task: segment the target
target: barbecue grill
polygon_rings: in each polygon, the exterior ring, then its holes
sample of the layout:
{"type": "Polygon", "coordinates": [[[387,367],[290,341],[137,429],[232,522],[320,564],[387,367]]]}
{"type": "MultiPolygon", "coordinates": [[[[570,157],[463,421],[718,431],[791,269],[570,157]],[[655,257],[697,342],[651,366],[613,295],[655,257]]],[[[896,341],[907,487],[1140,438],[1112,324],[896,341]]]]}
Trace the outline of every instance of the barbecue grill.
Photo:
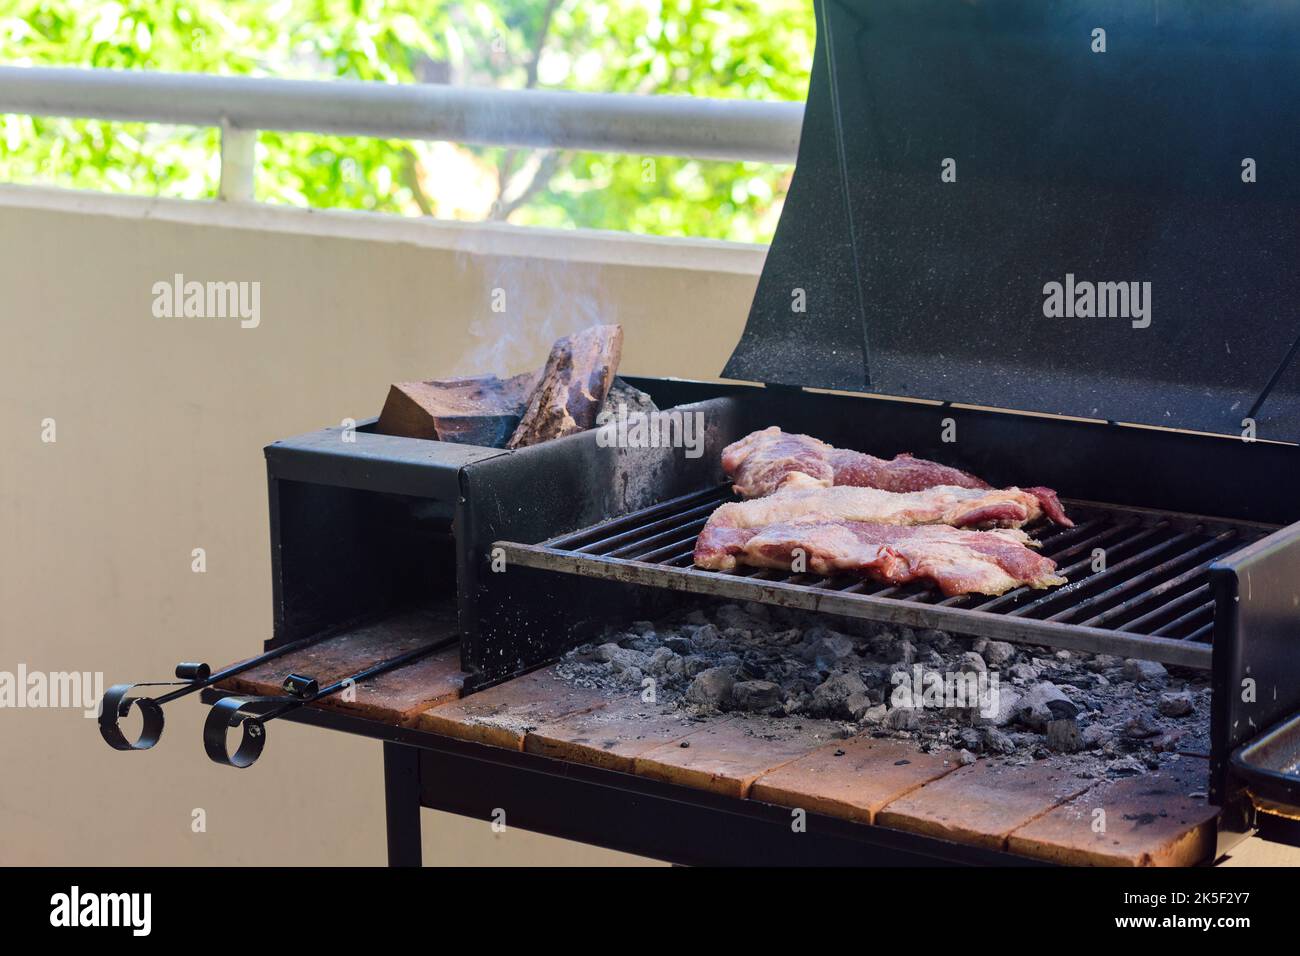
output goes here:
{"type": "MultiPolygon", "coordinates": [[[[797,170],[743,335],[723,375],[761,385],[629,377],[662,408],[702,417],[704,454],[690,459],[677,448],[605,447],[591,431],[515,451],[381,435],[372,421],[276,442],[268,448],[275,629],[262,657],[222,671],[182,664],[177,691],[151,700],[125,686],[110,691],[100,723],[114,747],[145,749],[158,741],[163,702],[201,690],[214,705],[205,743],[214,760],[246,767],[262,752],[266,721],[284,715],[427,748],[418,734],[327,717],[310,707],[349,683],[293,674],[282,695],[230,696],[223,689],[243,672],[357,626],[418,608],[443,621],[424,643],[358,669],[353,681],[399,670],[455,640],[466,696],[520,677],[605,629],[697,600],[728,599],[1027,644],[1145,659],[1213,673],[1209,801],[1219,807],[1220,851],[1254,828],[1296,844],[1300,802],[1300,502],[1300,381],[1294,360],[1300,343],[1291,305],[1300,293],[1300,183],[1282,172],[1300,144],[1294,117],[1300,96],[1291,58],[1300,38],[1300,14],[1263,1],[1222,13],[1177,3],[1156,18],[1121,3],[875,2],[816,6],[819,36],[797,170]],[[1038,530],[1043,553],[1056,560],[1069,584],[990,597],[766,570],[705,571],[692,566],[693,542],[713,508],[731,496],[718,459],[726,444],[770,424],[883,457],[906,451],[972,471],[997,486],[1046,484],[1060,491],[1076,527],[1038,530]],[[1151,283],[1146,317],[1045,318],[1043,286],[1064,276],[1151,283]],[[130,742],[116,726],[135,701],[146,717],[143,737],[130,742]],[[1273,172],[1247,184],[1239,174],[1242,154],[1273,172]],[[1109,24],[1110,50],[1091,51],[1093,22],[1109,24]],[[224,738],[236,726],[243,736],[233,754],[224,738]]],[[[410,783],[409,753],[390,742],[390,796],[410,783]]],[[[661,797],[628,781],[596,782],[651,802],[661,797]]],[[[438,768],[473,781],[478,754],[438,768]]],[[[680,839],[709,829],[707,805],[680,839]]],[[[893,851],[948,858],[922,843],[893,851]]]]}

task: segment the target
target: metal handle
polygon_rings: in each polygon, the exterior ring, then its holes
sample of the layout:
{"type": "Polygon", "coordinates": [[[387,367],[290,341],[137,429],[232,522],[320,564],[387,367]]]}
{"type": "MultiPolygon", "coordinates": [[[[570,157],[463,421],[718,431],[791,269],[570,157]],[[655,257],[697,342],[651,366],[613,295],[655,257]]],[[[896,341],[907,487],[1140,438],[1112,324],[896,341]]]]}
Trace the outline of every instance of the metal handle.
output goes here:
{"type": "Polygon", "coordinates": [[[454,636],[379,662],[321,688],[315,678],[298,674],[289,674],[283,682],[286,696],[226,696],[215,702],[204,723],[203,737],[205,753],[216,763],[242,769],[251,766],[260,756],[265,745],[267,723],[292,711],[375,676],[397,669],[457,642],[460,637],[454,636]],[[241,726],[242,736],[238,746],[232,754],[228,742],[229,730],[241,726]]]}

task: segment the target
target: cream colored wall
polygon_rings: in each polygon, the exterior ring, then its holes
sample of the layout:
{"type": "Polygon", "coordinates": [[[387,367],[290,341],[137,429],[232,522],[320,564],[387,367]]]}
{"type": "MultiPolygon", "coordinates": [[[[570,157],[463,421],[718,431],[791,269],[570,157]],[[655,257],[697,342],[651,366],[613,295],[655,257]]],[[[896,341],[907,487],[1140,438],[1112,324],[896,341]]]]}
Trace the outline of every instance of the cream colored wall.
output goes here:
{"type": "MultiPolygon", "coordinates": [[[[377,413],[390,382],[467,371],[459,361],[481,344],[472,323],[492,334],[509,318],[525,325],[513,369],[540,363],[548,338],[599,316],[624,324],[626,372],[715,378],[741,329],[764,250],[747,246],[391,220],[361,215],[147,200],[0,187],[0,436],[0,671],[103,671],[107,682],[164,678],[177,659],[204,659],[216,666],[257,652],[269,631],[271,604],[263,446],[278,438],[377,413]],[[261,282],[261,326],[242,330],[234,320],[160,319],[151,315],[152,285],[179,272],[192,279],[261,282]],[[506,319],[489,309],[496,288],[506,290],[506,319]],[[207,572],[191,572],[191,551],[206,548],[207,572]],[[40,440],[45,418],[56,420],[56,443],[40,440]]],[[[288,724],[275,724],[262,762],[243,773],[209,763],[199,748],[201,707],[187,701],[167,710],[167,735],[153,752],[119,754],[102,744],[93,721],[72,710],[0,708],[0,864],[380,864],[384,859],[380,750],[376,743],[288,724]],[[206,833],[191,832],[192,813],[206,810],[206,833]]],[[[626,862],[632,858],[518,832],[493,835],[486,824],[425,812],[426,860],[469,864],[626,862]]]]}

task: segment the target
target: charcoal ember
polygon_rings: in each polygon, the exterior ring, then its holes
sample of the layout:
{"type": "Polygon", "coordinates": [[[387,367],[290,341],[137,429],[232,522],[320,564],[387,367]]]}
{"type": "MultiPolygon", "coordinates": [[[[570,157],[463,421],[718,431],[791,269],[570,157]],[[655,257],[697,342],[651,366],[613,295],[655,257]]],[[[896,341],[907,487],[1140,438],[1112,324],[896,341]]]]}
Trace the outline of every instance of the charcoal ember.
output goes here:
{"type": "Polygon", "coordinates": [[[828,672],[845,668],[847,660],[855,655],[856,643],[851,637],[822,627],[814,627],[804,634],[804,644],[798,649],[801,658],[819,669],[828,672]]]}
{"type": "Polygon", "coordinates": [[[867,643],[868,648],[873,656],[892,659],[894,646],[900,638],[893,631],[882,631],[870,637],[867,643]]]}
{"type": "Polygon", "coordinates": [[[864,711],[860,719],[862,723],[869,725],[877,725],[883,722],[888,712],[887,706],[883,704],[877,704],[864,711]]]}
{"type": "Polygon", "coordinates": [[[960,765],[967,766],[975,763],[977,758],[968,750],[963,748],[959,751],[957,760],[960,765]]]}
{"type": "Polygon", "coordinates": [[[1049,750],[1059,753],[1074,753],[1085,748],[1078,724],[1074,717],[1054,719],[1048,721],[1045,729],[1046,743],[1049,750]]]}
{"type": "Polygon", "coordinates": [[[620,648],[618,644],[612,645],[604,644],[597,651],[597,658],[606,660],[616,675],[635,666],[639,670],[646,670],[650,665],[650,657],[644,652],[631,648],[620,648]]]}
{"type": "Polygon", "coordinates": [[[1015,658],[1016,648],[1008,642],[996,641],[988,641],[980,653],[987,665],[994,667],[1000,667],[1007,664],[1015,658]]]}
{"type": "Polygon", "coordinates": [[[735,683],[731,689],[730,704],[735,709],[757,713],[767,713],[780,705],[782,701],[781,687],[774,682],[759,680],[749,680],[735,683]]]}
{"type": "Polygon", "coordinates": [[[1015,742],[1010,735],[994,727],[990,727],[983,730],[982,746],[985,750],[992,753],[1007,755],[1015,752],[1017,748],[1015,742]]]}
{"type": "Polygon", "coordinates": [[[1031,664],[1020,663],[1012,666],[1007,673],[1014,679],[1019,679],[1028,682],[1037,681],[1040,676],[1040,671],[1031,664]]]}
{"type": "Polygon", "coordinates": [[[765,639],[767,644],[778,647],[787,647],[798,644],[802,641],[802,632],[796,628],[783,630],[769,633],[765,639]]]}
{"type": "Polygon", "coordinates": [[[987,705],[975,710],[971,717],[972,722],[978,725],[987,725],[997,727],[1007,726],[1015,717],[1022,700],[1022,695],[1014,689],[1003,686],[1000,683],[996,690],[990,688],[990,700],[981,703],[987,705]]]}
{"type": "Polygon", "coordinates": [[[746,613],[754,620],[764,622],[769,622],[771,618],[771,608],[767,605],[759,602],[747,601],[742,606],[746,613]]]}
{"type": "Polygon", "coordinates": [[[1144,713],[1138,713],[1123,724],[1122,733],[1124,737],[1134,740],[1146,739],[1157,735],[1160,731],[1159,725],[1144,713]]]}
{"type": "Polygon", "coordinates": [[[1114,734],[1107,728],[1102,725],[1093,723],[1082,729],[1081,737],[1084,747],[1090,749],[1103,747],[1113,740],[1114,734]]]}
{"type": "Polygon", "coordinates": [[[698,654],[691,654],[683,658],[683,665],[685,673],[688,677],[695,677],[711,667],[713,663],[708,657],[698,654]]]}
{"type": "Polygon", "coordinates": [[[603,662],[610,662],[615,654],[623,649],[616,642],[609,642],[597,646],[594,653],[596,660],[603,662]]]}
{"type": "Polygon", "coordinates": [[[621,641],[622,646],[635,650],[648,655],[661,646],[657,634],[651,633],[646,635],[637,634],[629,635],[621,641]]]}
{"type": "Polygon", "coordinates": [[[685,656],[695,652],[695,644],[689,637],[681,636],[671,636],[664,639],[663,643],[663,647],[679,655],[685,656]]]}
{"type": "Polygon", "coordinates": [[[914,730],[920,725],[919,709],[912,707],[894,707],[887,712],[883,720],[883,725],[892,730],[914,730]]]}
{"type": "Polygon", "coordinates": [[[659,411],[650,395],[630,385],[621,378],[615,377],[602,407],[602,412],[608,412],[617,415],[622,405],[629,414],[646,414],[659,411]]]}
{"type": "Polygon", "coordinates": [[[958,669],[964,673],[983,673],[987,671],[987,666],[984,658],[977,652],[971,651],[962,654],[958,660],[958,669]]]}
{"type": "Polygon", "coordinates": [[[896,643],[893,648],[893,655],[896,662],[905,665],[910,665],[916,660],[917,654],[917,650],[914,644],[909,641],[903,640],[896,643]]]}
{"type": "Polygon", "coordinates": [[[1148,768],[1144,762],[1135,757],[1130,755],[1121,758],[1110,763],[1108,770],[1112,775],[1120,777],[1129,777],[1139,775],[1147,772],[1148,768]]]}
{"type": "Polygon", "coordinates": [[[1195,709],[1193,694],[1187,691],[1169,692],[1161,694],[1157,706],[1160,714],[1169,717],[1179,718],[1191,715],[1195,709]]]}
{"type": "Polygon", "coordinates": [[[1185,735],[1182,730],[1172,730],[1161,734],[1151,741],[1151,747],[1154,752],[1176,752],[1181,746],[1185,735]]]}
{"type": "Polygon", "coordinates": [[[634,633],[638,635],[656,637],[656,627],[652,622],[645,620],[633,621],[629,629],[634,633]]]}
{"type": "Polygon", "coordinates": [[[702,609],[696,608],[687,613],[684,619],[686,623],[698,626],[709,624],[709,619],[702,609]]]}
{"type": "Polygon", "coordinates": [[[699,673],[691,683],[686,693],[687,700],[704,708],[719,710],[730,704],[735,681],[732,671],[726,667],[711,667],[699,673]]]}
{"type": "Polygon", "coordinates": [[[868,689],[859,676],[855,673],[842,671],[833,674],[813,691],[812,700],[812,710],[814,715],[832,718],[844,718],[853,716],[849,704],[850,699],[858,695],[866,695],[868,689]]]}
{"type": "Polygon", "coordinates": [[[1104,654],[1096,654],[1087,659],[1084,665],[1087,669],[1096,673],[1109,672],[1123,667],[1124,661],[1122,658],[1112,655],[1104,654]]]}
{"type": "Polygon", "coordinates": [[[1141,684],[1160,684],[1167,680],[1168,672],[1160,663],[1156,662],[1137,659],[1127,659],[1123,665],[1122,672],[1124,679],[1141,684]]]}
{"type": "Polygon", "coordinates": [[[944,667],[945,663],[944,659],[940,653],[933,650],[929,650],[924,653],[921,662],[932,669],[939,669],[944,667]]]}
{"type": "Polygon", "coordinates": [[[666,646],[660,646],[651,654],[646,668],[652,674],[659,677],[680,677],[684,672],[684,665],[681,657],[666,646]]]}
{"type": "Polygon", "coordinates": [[[946,632],[934,629],[924,629],[916,632],[916,639],[919,643],[941,652],[948,651],[954,642],[950,635],[946,632]]]}
{"type": "Polygon", "coordinates": [[[737,604],[723,604],[715,610],[715,618],[722,627],[752,628],[763,623],[750,614],[746,609],[737,604]]]}
{"type": "Polygon", "coordinates": [[[867,712],[872,709],[874,705],[873,700],[869,692],[853,693],[846,701],[845,706],[852,720],[861,721],[867,712]]]}
{"type": "Polygon", "coordinates": [[[714,648],[726,646],[726,642],[718,628],[711,624],[707,624],[696,628],[692,636],[693,640],[698,650],[707,651],[714,648]]]}
{"type": "Polygon", "coordinates": [[[1015,711],[1016,717],[1020,722],[1033,729],[1043,731],[1050,720],[1076,718],[1080,710],[1053,682],[1041,681],[1030,688],[1018,702],[1015,711]]]}
{"type": "Polygon", "coordinates": [[[979,729],[972,727],[967,727],[961,729],[958,733],[958,741],[964,749],[974,752],[978,752],[983,749],[984,743],[984,735],[979,729]]]}

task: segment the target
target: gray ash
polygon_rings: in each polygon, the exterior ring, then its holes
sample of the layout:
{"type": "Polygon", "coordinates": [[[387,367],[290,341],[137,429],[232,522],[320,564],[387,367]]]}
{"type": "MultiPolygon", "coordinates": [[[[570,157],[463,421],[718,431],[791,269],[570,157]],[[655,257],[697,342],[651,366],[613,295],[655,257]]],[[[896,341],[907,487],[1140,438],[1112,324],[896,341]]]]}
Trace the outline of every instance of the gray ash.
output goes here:
{"type": "Polygon", "coordinates": [[[840,631],[800,613],[753,603],[691,610],[657,622],[641,621],[567,653],[556,668],[561,677],[578,685],[615,695],[652,691],[657,706],[693,718],[741,712],[776,718],[825,719],[842,722],[846,732],[915,740],[922,751],[954,751],[961,762],[995,754],[1017,764],[1069,753],[1095,773],[1138,774],[1157,767],[1171,753],[1208,753],[1209,684],[1201,674],[1169,672],[1158,663],[956,636],[941,632],[834,619],[840,631]],[[979,698],[953,696],[958,686],[982,688],[979,698]],[[920,706],[906,706],[912,689],[920,695],[920,706]]]}

